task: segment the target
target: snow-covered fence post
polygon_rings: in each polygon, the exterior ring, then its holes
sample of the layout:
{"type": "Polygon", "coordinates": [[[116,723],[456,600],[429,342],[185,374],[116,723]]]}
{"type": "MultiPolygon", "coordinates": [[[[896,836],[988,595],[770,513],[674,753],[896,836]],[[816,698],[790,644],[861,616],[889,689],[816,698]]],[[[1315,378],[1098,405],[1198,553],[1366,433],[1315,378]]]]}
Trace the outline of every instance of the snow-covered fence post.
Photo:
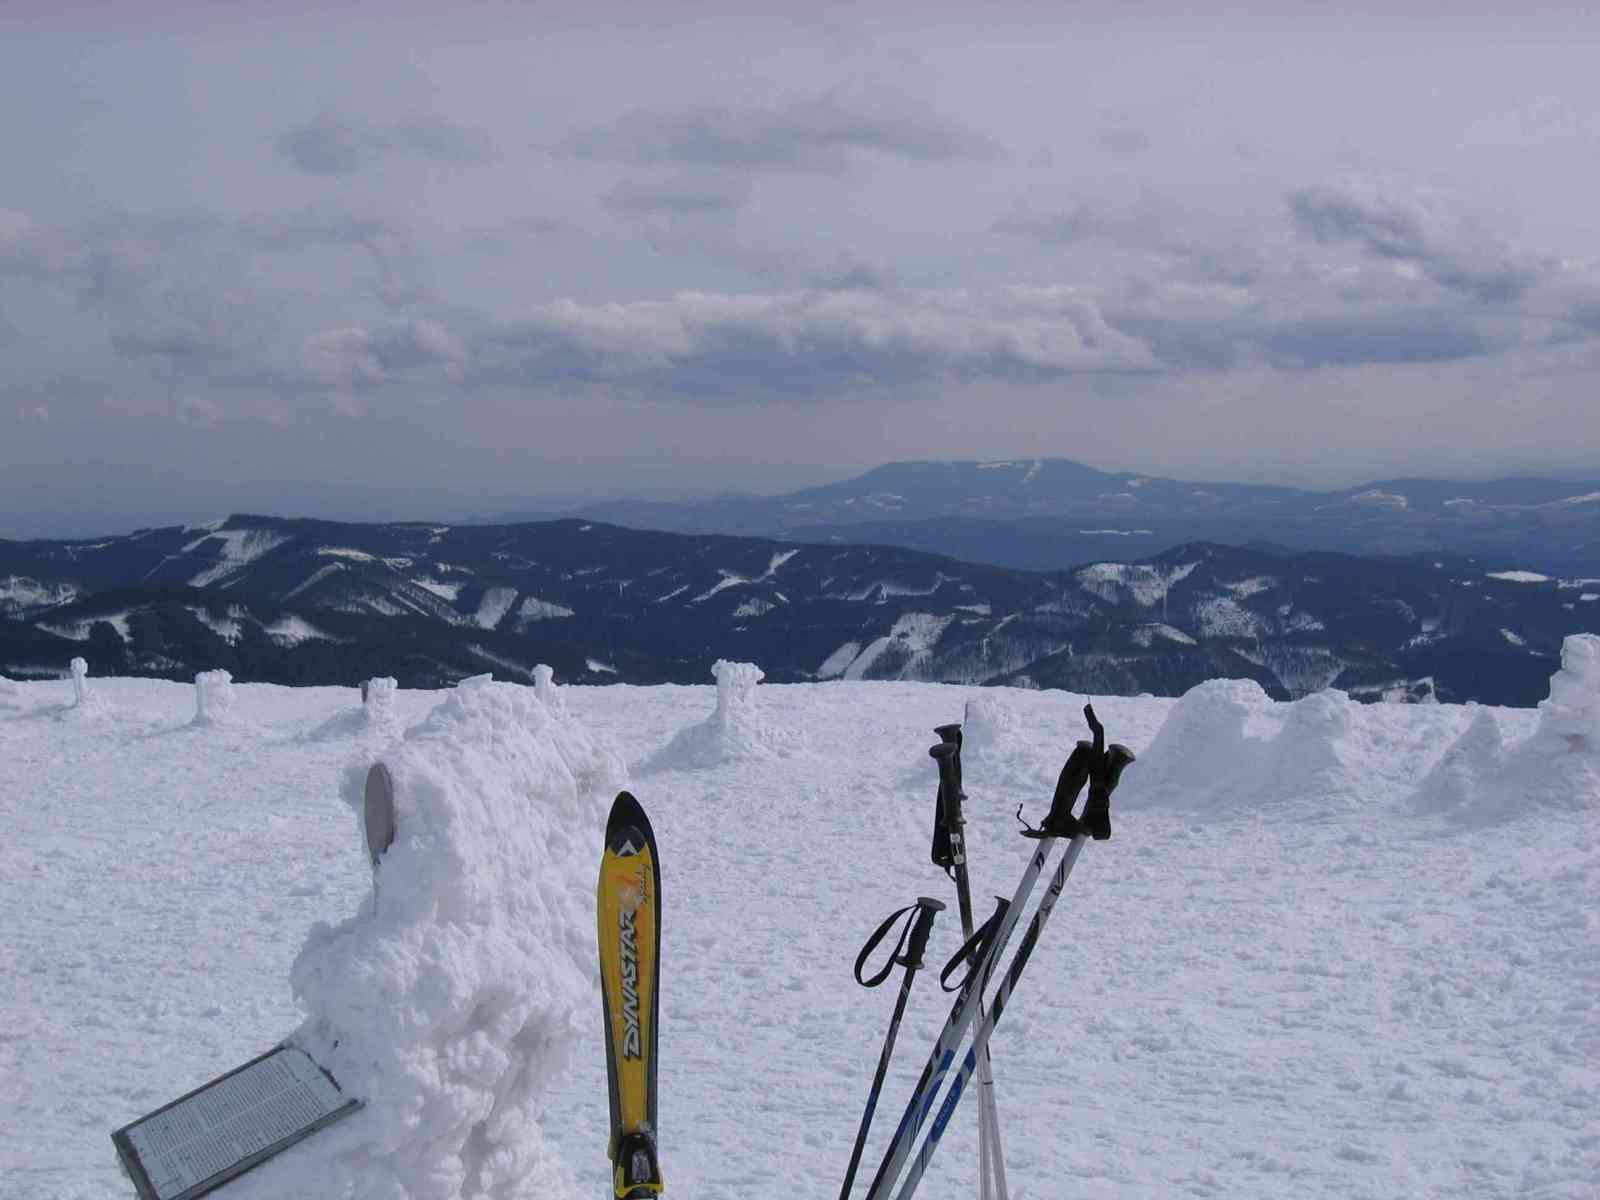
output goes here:
{"type": "Polygon", "coordinates": [[[194,725],[218,724],[226,721],[232,708],[234,698],[231,673],[222,669],[198,672],[194,677],[196,708],[194,725]]]}
{"type": "Polygon", "coordinates": [[[385,723],[394,720],[394,696],[398,686],[397,680],[392,677],[374,677],[363,682],[361,686],[364,707],[369,724],[385,723]]]}
{"type": "Polygon", "coordinates": [[[1578,752],[1600,752],[1600,635],[1590,634],[1567,635],[1563,643],[1560,670],[1551,677],[1549,698],[1539,704],[1541,735],[1564,741],[1571,750],[1578,752]]]}
{"type": "Polygon", "coordinates": [[[87,683],[88,665],[85,659],[81,657],[74,657],[69,664],[74,688],[75,705],[79,707],[86,707],[89,699],[89,688],[87,683]]]}
{"type": "Polygon", "coordinates": [[[755,664],[734,662],[719,659],[713,664],[712,672],[717,684],[717,707],[715,717],[720,726],[727,728],[732,721],[736,720],[735,713],[748,708],[754,688],[764,676],[764,672],[755,664]]]}

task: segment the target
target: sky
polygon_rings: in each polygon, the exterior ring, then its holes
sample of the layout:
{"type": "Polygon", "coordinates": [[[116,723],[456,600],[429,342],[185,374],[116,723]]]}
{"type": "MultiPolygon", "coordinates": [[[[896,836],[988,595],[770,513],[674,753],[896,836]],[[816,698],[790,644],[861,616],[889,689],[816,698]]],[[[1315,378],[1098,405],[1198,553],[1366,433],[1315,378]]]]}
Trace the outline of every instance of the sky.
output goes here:
{"type": "Polygon", "coordinates": [[[1057,455],[1109,469],[1328,488],[1403,475],[1600,477],[1600,227],[1592,218],[1600,176],[1600,20],[1575,3],[1500,15],[1473,5],[1215,5],[1203,19],[1172,3],[804,6],[560,4],[98,4],[11,0],[0,22],[0,537],[87,535],[250,512],[376,521],[563,509],[594,499],[782,491],[841,479],[886,461],[1057,455]]]}

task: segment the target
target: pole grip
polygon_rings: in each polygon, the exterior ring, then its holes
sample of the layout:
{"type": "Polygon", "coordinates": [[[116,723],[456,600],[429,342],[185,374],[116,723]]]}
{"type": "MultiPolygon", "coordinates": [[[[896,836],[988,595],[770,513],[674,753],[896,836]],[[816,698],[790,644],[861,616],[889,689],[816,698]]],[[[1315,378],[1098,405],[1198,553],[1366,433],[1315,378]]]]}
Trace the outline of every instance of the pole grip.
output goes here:
{"type": "Polygon", "coordinates": [[[924,955],[936,914],[945,909],[944,903],[932,897],[918,897],[917,908],[906,951],[901,960],[908,970],[917,970],[923,966],[924,955]]]}
{"type": "Polygon", "coordinates": [[[934,732],[940,737],[942,742],[953,744],[956,748],[955,760],[956,766],[956,779],[958,790],[962,787],[963,782],[961,756],[961,751],[964,739],[962,725],[958,723],[952,723],[936,726],[934,732]]]}
{"type": "Polygon", "coordinates": [[[959,760],[959,745],[951,742],[944,742],[929,748],[928,753],[936,762],[940,778],[940,792],[942,800],[942,818],[947,824],[956,825],[961,824],[961,802],[964,798],[961,787],[959,760]]]}

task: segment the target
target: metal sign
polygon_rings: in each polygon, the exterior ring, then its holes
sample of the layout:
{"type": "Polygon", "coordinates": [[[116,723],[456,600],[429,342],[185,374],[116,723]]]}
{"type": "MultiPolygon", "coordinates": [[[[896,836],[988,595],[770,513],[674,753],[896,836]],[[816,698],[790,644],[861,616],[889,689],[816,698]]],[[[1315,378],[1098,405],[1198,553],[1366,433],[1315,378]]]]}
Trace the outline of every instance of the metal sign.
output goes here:
{"type": "Polygon", "coordinates": [[[394,791],[392,777],[384,764],[380,762],[371,766],[366,779],[364,793],[364,823],[367,845],[373,868],[377,868],[380,858],[393,842],[395,833],[394,791]]]}
{"type": "Polygon", "coordinates": [[[235,1178],[360,1107],[361,1101],[344,1095],[334,1078],[304,1051],[285,1043],[112,1134],[113,1142],[141,1200],[193,1200],[235,1178]]]}

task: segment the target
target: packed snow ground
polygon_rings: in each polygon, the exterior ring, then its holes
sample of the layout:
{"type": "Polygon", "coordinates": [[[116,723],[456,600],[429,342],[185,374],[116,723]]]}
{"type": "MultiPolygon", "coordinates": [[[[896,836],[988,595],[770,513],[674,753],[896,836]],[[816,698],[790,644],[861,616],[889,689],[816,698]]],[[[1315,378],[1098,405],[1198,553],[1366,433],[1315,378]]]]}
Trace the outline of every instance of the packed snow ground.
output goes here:
{"type": "MultiPolygon", "coordinates": [[[[443,692],[311,688],[207,682],[202,721],[195,687],[127,678],[0,686],[0,1112],[0,1197],[39,1200],[129,1197],[108,1133],[292,1035],[311,1048],[368,1107],[223,1190],[223,1197],[594,1197],[608,1194],[605,1087],[591,897],[609,791],[626,782],[650,811],[663,855],[662,1150],[669,1197],[732,1200],[756,1194],[835,1196],[899,980],[869,993],[851,981],[853,955],[880,918],[923,893],[949,901],[929,949],[933,969],[960,943],[952,887],[929,861],[933,726],[965,717],[968,844],[980,910],[1013,887],[1029,853],[1012,813],[1042,817],[1063,755],[1083,732],[1080,695],[885,682],[761,687],[753,667],[728,665],[714,687],[525,688],[481,681],[443,692]],[[358,819],[361,777],[380,758],[394,769],[400,833],[374,884],[358,819]]],[[[1276,705],[1252,685],[1217,680],[1179,700],[1095,698],[1110,736],[1137,750],[1114,807],[1115,838],[1088,846],[992,1044],[1007,1166],[1015,1197],[1585,1197],[1600,1195],[1600,639],[1575,639],[1542,710],[1354,705],[1332,691],[1276,705]]],[[[918,979],[857,1187],[863,1189],[948,1006],[929,969],[918,979]]],[[[918,1196],[976,1194],[975,1108],[968,1097],[918,1196]]]]}

